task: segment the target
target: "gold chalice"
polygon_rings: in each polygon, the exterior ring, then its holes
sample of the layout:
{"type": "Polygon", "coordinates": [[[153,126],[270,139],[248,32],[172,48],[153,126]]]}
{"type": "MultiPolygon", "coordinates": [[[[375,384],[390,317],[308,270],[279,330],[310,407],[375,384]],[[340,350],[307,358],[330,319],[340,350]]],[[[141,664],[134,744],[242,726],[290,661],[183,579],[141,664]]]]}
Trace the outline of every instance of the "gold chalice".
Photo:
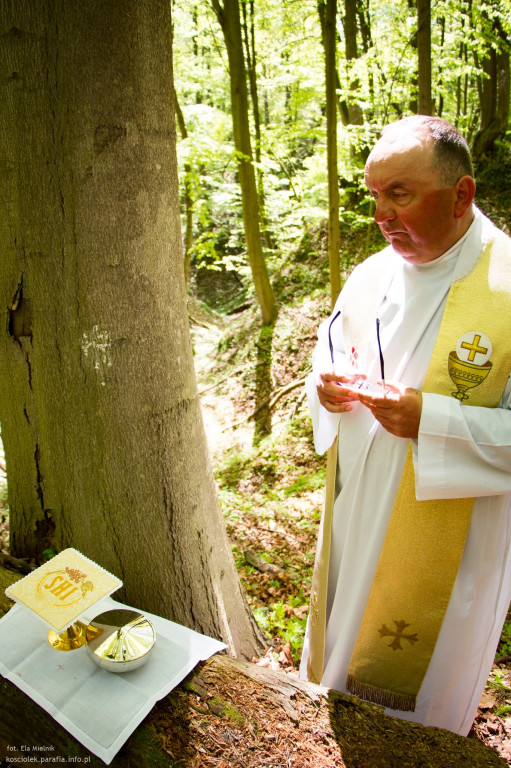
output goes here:
{"type": "Polygon", "coordinates": [[[62,651],[71,651],[83,646],[87,643],[87,639],[86,634],[87,626],[78,620],[72,624],[65,631],[58,633],[51,629],[48,634],[48,642],[54,649],[62,651]]]}
{"type": "Polygon", "coordinates": [[[483,365],[479,365],[461,360],[455,351],[449,352],[449,362],[448,366],[449,376],[458,389],[450,394],[461,401],[465,401],[469,399],[469,395],[465,393],[469,389],[477,386],[483,382],[487,376],[492,366],[491,361],[486,361],[483,365]]]}

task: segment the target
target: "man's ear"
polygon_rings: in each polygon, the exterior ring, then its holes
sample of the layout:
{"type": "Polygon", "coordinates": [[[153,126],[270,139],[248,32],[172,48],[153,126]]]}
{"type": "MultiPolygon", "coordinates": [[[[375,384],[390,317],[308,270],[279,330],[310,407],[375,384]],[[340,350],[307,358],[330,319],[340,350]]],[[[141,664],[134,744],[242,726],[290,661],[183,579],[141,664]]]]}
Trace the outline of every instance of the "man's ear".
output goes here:
{"type": "Polygon", "coordinates": [[[455,202],[455,218],[462,218],[470,207],[473,201],[475,195],[476,187],[474,179],[471,176],[467,175],[461,177],[457,182],[455,186],[456,197],[455,202]]]}

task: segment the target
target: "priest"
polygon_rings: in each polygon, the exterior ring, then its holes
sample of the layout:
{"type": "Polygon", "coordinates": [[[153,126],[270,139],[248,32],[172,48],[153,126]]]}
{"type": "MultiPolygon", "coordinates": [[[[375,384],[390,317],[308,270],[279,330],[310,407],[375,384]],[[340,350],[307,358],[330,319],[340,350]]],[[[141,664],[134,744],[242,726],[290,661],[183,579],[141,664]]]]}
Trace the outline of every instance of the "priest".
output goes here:
{"type": "Polygon", "coordinates": [[[329,452],[325,508],[320,529],[301,672],[310,680],[382,705],[390,714],[466,735],[470,730],[491,666],[511,597],[511,241],[474,206],[475,184],[468,145],[456,129],[443,119],[416,115],[387,126],[370,154],[365,167],[365,182],[375,202],[375,218],[389,246],[361,263],[349,277],[330,318],[321,324],[307,388],[317,453],[329,452]]]}

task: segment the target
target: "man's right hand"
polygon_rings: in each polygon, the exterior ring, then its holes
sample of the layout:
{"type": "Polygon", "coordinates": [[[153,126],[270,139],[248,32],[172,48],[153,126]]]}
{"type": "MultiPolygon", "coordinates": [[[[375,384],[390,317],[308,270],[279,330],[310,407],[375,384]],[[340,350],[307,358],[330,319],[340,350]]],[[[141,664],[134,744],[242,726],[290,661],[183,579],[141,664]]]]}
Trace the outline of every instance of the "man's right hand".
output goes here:
{"type": "Polygon", "coordinates": [[[345,376],[337,375],[334,373],[324,373],[320,375],[320,382],[317,386],[318,397],[322,406],[331,413],[342,413],[351,411],[353,407],[352,403],[358,401],[358,390],[353,390],[349,388],[349,384],[366,377],[359,374],[345,376]]]}

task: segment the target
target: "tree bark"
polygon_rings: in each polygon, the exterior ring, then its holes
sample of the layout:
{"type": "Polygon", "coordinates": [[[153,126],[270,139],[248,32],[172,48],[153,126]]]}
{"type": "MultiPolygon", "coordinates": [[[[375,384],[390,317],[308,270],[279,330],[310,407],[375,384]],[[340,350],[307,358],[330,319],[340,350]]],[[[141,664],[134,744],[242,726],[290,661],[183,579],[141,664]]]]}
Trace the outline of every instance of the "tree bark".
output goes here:
{"type": "Polygon", "coordinates": [[[239,0],[224,0],[223,7],[218,0],[212,0],[212,5],[222,28],[228,56],[231,94],[231,104],[234,140],[242,198],[244,228],[249,261],[256,293],[261,311],[263,324],[268,325],[274,322],[278,313],[278,308],[268,274],[262,247],[259,202],[254,168],[250,134],[246,72],[243,50],[239,0]]]}
{"type": "Polygon", "coordinates": [[[188,325],[180,227],[172,93],[170,4],[165,0],[92,0],[84,5],[58,0],[43,4],[2,0],[0,58],[6,76],[0,116],[0,233],[3,252],[0,261],[0,300],[6,320],[0,329],[0,414],[9,485],[11,551],[14,556],[40,557],[42,549],[74,547],[123,580],[122,600],[224,640],[233,652],[251,658],[262,642],[244,599],[219,510],[198,399],[188,325]]]}
{"type": "Polygon", "coordinates": [[[331,307],[333,307],[341,289],[340,262],[339,190],[337,158],[337,109],[336,86],[336,26],[337,0],[326,0],[324,32],[325,68],[327,143],[328,197],[329,210],[328,223],[328,250],[329,258],[331,307]]]}
{"type": "Polygon", "coordinates": [[[427,115],[433,115],[433,107],[431,93],[431,7],[430,0],[417,0],[417,40],[418,62],[418,114],[427,115]]]}

